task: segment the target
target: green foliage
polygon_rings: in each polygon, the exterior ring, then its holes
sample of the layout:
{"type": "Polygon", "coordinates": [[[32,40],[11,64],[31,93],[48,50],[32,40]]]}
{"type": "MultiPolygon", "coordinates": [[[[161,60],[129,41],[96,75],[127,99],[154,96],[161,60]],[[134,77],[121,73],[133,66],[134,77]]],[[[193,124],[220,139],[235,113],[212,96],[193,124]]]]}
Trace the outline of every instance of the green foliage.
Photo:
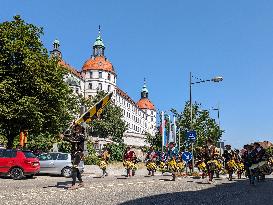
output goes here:
{"type": "Polygon", "coordinates": [[[162,136],[160,132],[159,131],[159,126],[155,135],[156,136],[152,136],[150,133],[146,133],[146,142],[148,143],[156,149],[154,150],[161,150],[162,142],[162,136]]]}
{"type": "MultiPolygon", "coordinates": [[[[111,139],[115,142],[119,143],[123,143],[123,135],[126,130],[127,130],[127,126],[123,120],[122,119],[123,116],[121,108],[115,105],[111,102],[104,108],[104,109],[102,113],[101,114],[99,119],[95,119],[94,121],[89,124],[92,128],[91,135],[97,137],[106,138],[111,137],[111,139]]],[[[83,103],[87,104],[89,108],[90,107],[94,105],[103,98],[106,94],[105,92],[98,92],[96,96],[83,103]]]]}
{"type": "Polygon", "coordinates": [[[53,135],[63,130],[66,126],[73,118],[73,113],[77,110],[75,97],[71,94],[72,92],[68,85],[63,81],[63,77],[66,73],[66,69],[59,67],[56,60],[50,59],[47,52],[40,39],[43,34],[43,30],[31,24],[25,23],[19,16],[15,16],[13,21],[1,23],[0,26],[0,100],[0,134],[4,135],[8,141],[8,147],[12,147],[13,140],[19,134],[20,130],[27,129],[32,136],[38,136],[43,133],[48,133],[53,135]]]}
{"type": "Polygon", "coordinates": [[[197,133],[197,141],[195,142],[195,146],[203,146],[208,138],[212,139],[214,144],[216,145],[216,144],[220,139],[222,135],[223,131],[219,129],[219,125],[216,123],[215,119],[211,118],[209,114],[209,111],[205,110],[200,110],[200,105],[196,103],[192,105],[192,115],[193,121],[192,126],[191,128],[190,109],[190,105],[188,101],[185,106],[184,110],[182,113],[178,113],[175,109],[172,109],[172,111],[175,116],[177,120],[177,128],[181,128],[181,145],[187,146],[186,133],[188,131],[192,129],[196,131],[197,133]]]}
{"type": "Polygon", "coordinates": [[[88,155],[86,157],[85,155],[84,162],[87,165],[96,165],[98,164],[100,160],[94,148],[94,144],[90,141],[88,141],[87,144],[88,155]]]}
{"type": "Polygon", "coordinates": [[[123,159],[123,155],[125,151],[126,147],[127,146],[123,143],[115,144],[116,143],[112,143],[107,145],[107,148],[109,148],[110,154],[110,161],[122,161],[123,159]]]}

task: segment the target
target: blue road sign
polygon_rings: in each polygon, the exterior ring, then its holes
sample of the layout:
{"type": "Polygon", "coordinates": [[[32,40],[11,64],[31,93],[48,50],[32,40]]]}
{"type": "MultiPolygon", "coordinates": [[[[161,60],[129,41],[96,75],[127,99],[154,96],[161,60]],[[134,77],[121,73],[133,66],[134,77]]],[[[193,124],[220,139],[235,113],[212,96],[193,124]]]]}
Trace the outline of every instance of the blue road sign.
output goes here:
{"type": "Polygon", "coordinates": [[[192,158],[192,153],[190,152],[184,152],[182,155],[182,159],[186,162],[190,161],[192,158]]]}
{"type": "Polygon", "coordinates": [[[187,135],[188,140],[196,140],[196,135],[197,137],[196,131],[189,131],[188,130],[187,135]]]}

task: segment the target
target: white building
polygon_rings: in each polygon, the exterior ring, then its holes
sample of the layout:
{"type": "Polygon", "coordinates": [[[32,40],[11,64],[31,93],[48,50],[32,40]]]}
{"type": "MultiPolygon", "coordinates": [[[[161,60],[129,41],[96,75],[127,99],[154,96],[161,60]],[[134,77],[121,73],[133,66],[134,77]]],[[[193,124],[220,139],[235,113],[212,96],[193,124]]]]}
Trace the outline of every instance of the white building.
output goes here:
{"type": "Polygon", "coordinates": [[[145,141],[145,132],[152,134],[150,135],[155,135],[156,127],[156,111],[155,107],[148,97],[148,91],[145,81],[141,93],[141,98],[137,103],[125,92],[117,86],[117,74],[111,62],[104,56],[105,47],[100,32],[93,45],[93,52],[91,56],[84,64],[80,72],[68,64],[62,59],[62,54],[59,48],[60,46],[59,41],[55,40],[53,44],[54,49],[50,52],[52,56],[60,58],[60,64],[61,64],[69,69],[70,73],[65,79],[69,84],[75,93],[87,97],[91,97],[97,94],[97,91],[102,90],[108,92],[113,92],[113,102],[123,110],[123,119],[128,125],[128,129],[124,136],[125,143],[129,145],[141,146],[148,145],[145,141]]]}

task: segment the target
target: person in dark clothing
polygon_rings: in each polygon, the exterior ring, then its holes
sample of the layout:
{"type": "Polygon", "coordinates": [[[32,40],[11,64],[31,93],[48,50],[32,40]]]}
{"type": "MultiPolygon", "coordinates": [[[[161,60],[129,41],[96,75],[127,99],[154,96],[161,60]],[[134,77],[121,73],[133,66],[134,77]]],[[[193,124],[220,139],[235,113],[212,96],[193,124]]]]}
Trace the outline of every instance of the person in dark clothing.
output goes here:
{"type": "Polygon", "coordinates": [[[61,137],[62,139],[71,143],[71,154],[72,160],[74,159],[74,155],[76,152],[77,151],[81,149],[82,150],[84,150],[84,143],[85,139],[84,132],[84,128],[80,125],[75,125],[72,131],[72,133],[68,130],[62,134],[61,133],[61,137]]]}
{"type": "Polygon", "coordinates": [[[72,186],[68,189],[72,190],[75,189],[79,187],[83,187],[84,186],[81,174],[79,170],[79,165],[84,156],[83,151],[84,150],[80,149],[74,154],[74,159],[72,165],[72,186]],[[76,184],[76,179],[77,177],[79,181],[79,185],[77,187],[76,184]]]}

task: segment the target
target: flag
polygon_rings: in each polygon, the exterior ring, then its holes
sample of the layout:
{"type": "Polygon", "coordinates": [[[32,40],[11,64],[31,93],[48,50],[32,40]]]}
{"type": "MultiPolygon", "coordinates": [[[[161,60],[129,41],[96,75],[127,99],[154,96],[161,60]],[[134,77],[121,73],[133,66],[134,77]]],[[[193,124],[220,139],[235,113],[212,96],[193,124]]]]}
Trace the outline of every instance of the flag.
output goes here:
{"type": "Polygon", "coordinates": [[[109,103],[113,94],[113,92],[109,93],[111,94],[108,94],[100,101],[92,107],[78,119],[75,122],[76,124],[80,124],[84,122],[90,122],[95,119],[99,117],[99,116],[102,112],[104,107],[109,103]]]}
{"type": "Polygon", "coordinates": [[[174,115],[173,120],[173,139],[175,144],[177,140],[176,137],[176,129],[177,131],[176,123],[176,119],[174,115]]]}
{"type": "Polygon", "coordinates": [[[160,131],[162,138],[162,148],[167,145],[167,138],[166,131],[165,127],[166,123],[164,112],[162,110],[161,115],[161,120],[160,131]]]}
{"type": "Polygon", "coordinates": [[[169,132],[168,139],[168,143],[173,142],[172,129],[171,117],[169,116],[168,115],[169,123],[169,132]]]}

